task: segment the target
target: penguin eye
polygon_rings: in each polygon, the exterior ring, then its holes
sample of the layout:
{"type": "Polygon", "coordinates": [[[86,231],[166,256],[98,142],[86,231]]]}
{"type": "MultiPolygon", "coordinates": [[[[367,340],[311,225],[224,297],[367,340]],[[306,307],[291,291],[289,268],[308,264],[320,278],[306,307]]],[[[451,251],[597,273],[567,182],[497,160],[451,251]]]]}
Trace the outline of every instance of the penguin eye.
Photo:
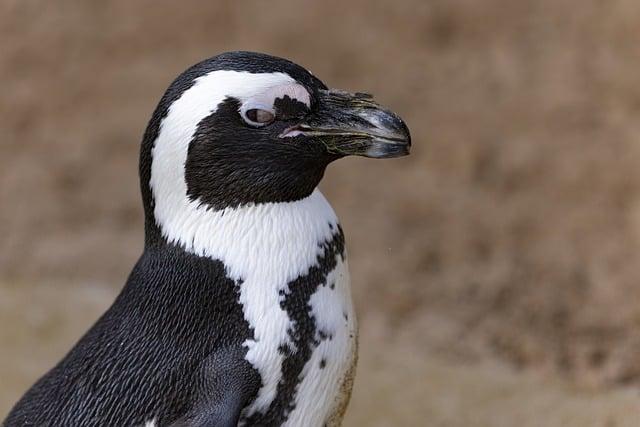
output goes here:
{"type": "Polygon", "coordinates": [[[252,108],[245,111],[244,116],[245,121],[249,124],[255,126],[263,126],[269,124],[275,120],[275,114],[271,111],[263,109],[256,108],[252,108]]]}

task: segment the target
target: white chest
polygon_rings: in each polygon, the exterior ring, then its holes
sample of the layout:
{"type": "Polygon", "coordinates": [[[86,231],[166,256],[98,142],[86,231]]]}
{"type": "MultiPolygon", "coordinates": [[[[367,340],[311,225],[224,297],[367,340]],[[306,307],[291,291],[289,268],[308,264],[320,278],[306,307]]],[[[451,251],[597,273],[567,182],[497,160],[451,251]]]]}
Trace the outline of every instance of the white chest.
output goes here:
{"type": "Polygon", "coordinates": [[[286,426],[325,426],[330,418],[348,400],[350,392],[350,378],[347,378],[355,362],[357,347],[357,325],[350,294],[348,266],[346,261],[339,260],[335,268],[327,277],[326,285],[320,286],[310,299],[310,311],[315,321],[317,328],[313,342],[317,343],[303,369],[295,400],[295,409],[290,413],[286,426]]]}
{"type": "MultiPolygon", "coordinates": [[[[245,343],[249,349],[246,358],[262,374],[263,386],[255,402],[244,414],[248,416],[256,412],[265,412],[277,405],[286,407],[287,422],[283,425],[296,426],[323,426],[344,400],[344,385],[345,377],[355,361],[357,333],[355,315],[350,295],[348,266],[342,255],[327,250],[326,256],[318,257],[318,263],[283,288],[275,286],[272,290],[273,305],[260,322],[254,323],[255,339],[245,343]],[[290,390],[292,385],[296,391],[292,395],[283,395],[283,390],[290,390]]],[[[245,308],[249,312],[253,311],[251,298],[247,298],[245,308]]]]}

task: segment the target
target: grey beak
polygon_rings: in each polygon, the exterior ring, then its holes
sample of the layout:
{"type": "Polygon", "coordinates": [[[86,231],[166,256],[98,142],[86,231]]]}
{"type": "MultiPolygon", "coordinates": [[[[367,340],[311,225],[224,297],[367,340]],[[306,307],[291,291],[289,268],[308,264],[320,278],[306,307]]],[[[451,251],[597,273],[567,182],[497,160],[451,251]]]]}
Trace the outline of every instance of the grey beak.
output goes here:
{"type": "Polygon", "coordinates": [[[352,94],[344,91],[336,90],[329,90],[320,92],[318,101],[319,105],[318,112],[305,123],[299,125],[298,130],[308,136],[315,136],[323,142],[329,152],[340,156],[357,155],[374,158],[388,158],[404,156],[409,154],[411,143],[410,132],[404,121],[394,113],[374,102],[371,95],[359,93],[352,94]]]}

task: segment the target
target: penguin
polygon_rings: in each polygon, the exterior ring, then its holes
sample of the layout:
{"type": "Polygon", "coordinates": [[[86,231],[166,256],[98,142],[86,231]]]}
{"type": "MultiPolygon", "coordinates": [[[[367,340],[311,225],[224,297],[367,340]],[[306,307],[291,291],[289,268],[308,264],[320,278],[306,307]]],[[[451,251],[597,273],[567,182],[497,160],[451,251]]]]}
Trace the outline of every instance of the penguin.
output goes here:
{"type": "Polygon", "coordinates": [[[329,163],[352,154],[378,159],[409,155],[411,140],[408,128],[400,117],[376,103],[371,95],[331,89],[306,69],[287,60],[259,53],[236,51],[213,56],[187,69],[173,81],[160,100],[145,130],[140,151],[139,173],[145,220],[144,250],[115,301],[59,363],[35,383],[13,407],[3,426],[339,426],[350,397],[357,356],[357,325],[351,296],[343,230],[333,210],[317,188],[329,163]]]}

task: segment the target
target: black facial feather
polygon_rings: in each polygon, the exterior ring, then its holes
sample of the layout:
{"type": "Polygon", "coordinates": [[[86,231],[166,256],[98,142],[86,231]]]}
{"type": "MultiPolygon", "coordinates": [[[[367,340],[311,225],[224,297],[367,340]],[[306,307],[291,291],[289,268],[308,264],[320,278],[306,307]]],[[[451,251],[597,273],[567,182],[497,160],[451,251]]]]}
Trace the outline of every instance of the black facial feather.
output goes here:
{"type": "MultiPolygon", "coordinates": [[[[216,111],[201,121],[190,145],[185,168],[185,176],[189,197],[200,202],[213,209],[231,208],[252,203],[283,202],[298,200],[308,196],[319,183],[327,165],[334,158],[327,155],[322,145],[304,138],[280,138],[279,136],[291,123],[282,120],[261,128],[251,127],[244,123],[238,113],[239,101],[229,98],[218,106],[216,111]]],[[[287,113],[299,114],[303,111],[298,102],[289,99],[289,103],[283,99],[277,104],[287,113]]]]}
{"type": "Polygon", "coordinates": [[[276,111],[277,118],[282,121],[300,119],[309,114],[310,110],[305,103],[299,101],[291,98],[287,94],[282,98],[276,98],[274,102],[274,107],[276,111]]]}

